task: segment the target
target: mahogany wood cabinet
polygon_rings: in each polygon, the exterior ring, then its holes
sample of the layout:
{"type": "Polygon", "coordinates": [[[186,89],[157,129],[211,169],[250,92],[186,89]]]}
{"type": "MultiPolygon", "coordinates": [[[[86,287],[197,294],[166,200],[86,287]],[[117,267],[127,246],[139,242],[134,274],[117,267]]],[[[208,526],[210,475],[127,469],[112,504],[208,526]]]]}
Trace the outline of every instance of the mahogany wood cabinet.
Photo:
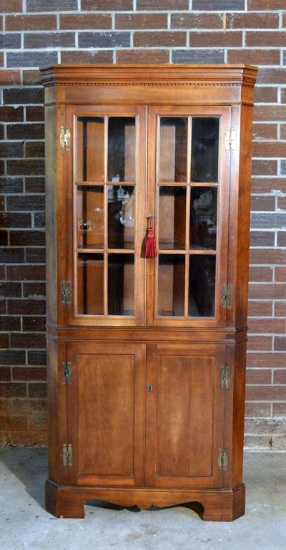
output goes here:
{"type": "Polygon", "coordinates": [[[48,394],[49,398],[49,478],[46,484],[46,509],[57,517],[83,517],[85,502],[98,500],[128,507],[136,505],[142,509],[182,504],[197,508],[205,520],[230,521],[244,514],[245,492],[242,480],[245,378],[252,118],[256,67],[240,65],[54,65],[41,71],[45,91],[46,135],[47,287],[48,394]]]}

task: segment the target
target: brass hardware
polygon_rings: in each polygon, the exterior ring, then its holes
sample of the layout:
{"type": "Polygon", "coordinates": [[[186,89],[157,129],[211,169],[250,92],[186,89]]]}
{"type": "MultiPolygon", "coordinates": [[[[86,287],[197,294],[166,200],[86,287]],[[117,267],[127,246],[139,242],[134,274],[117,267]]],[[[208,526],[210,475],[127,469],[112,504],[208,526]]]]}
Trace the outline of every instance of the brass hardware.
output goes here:
{"type": "Polygon", "coordinates": [[[72,296],[71,289],[71,282],[69,281],[62,281],[61,286],[61,303],[66,304],[72,303],[71,302],[71,294],[72,296]]]}
{"type": "Polygon", "coordinates": [[[70,444],[65,444],[67,443],[63,444],[63,465],[66,466],[72,466],[73,458],[73,454],[72,445],[70,444]]]}
{"type": "Polygon", "coordinates": [[[63,384],[67,384],[69,385],[71,384],[72,376],[72,366],[71,362],[63,362],[62,365],[62,380],[63,384]]]}
{"type": "Polygon", "coordinates": [[[64,126],[61,126],[60,129],[60,142],[61,152],[64,152],[64,150],[70,150],[71,131],[69,126],[68,125],[65,129],[64,126]]]}
{"type": "Polygon", "coordinates": [[[147,392],[150,393],[153,391],[154,387],[152,384],[147,384],[146,389],[147,387],[147,392]]]}
{"type": "Polygon", "coordinates": [[[230,385],[231,377],[231,369],[229,366],[225,365],[226,366],[222,366],[220,374],[220,387],[225,389],[229,389],[230,385]]]}
{"type": "Polygon", "coordinates": [[[222,305],[224,308],[228,308],[228,309],[232,307],[232,300],[233,288],[231,284],[228,285],[224,284],[222,288],[222,305]]]}
{"type": "Polygon", "coordinates": [[[221,471],[227,471],[228,467],[228,459],[229,453],[228,449],[223,449],[225,450],[219,449],[218,452],[218,470],[221,471]]]}

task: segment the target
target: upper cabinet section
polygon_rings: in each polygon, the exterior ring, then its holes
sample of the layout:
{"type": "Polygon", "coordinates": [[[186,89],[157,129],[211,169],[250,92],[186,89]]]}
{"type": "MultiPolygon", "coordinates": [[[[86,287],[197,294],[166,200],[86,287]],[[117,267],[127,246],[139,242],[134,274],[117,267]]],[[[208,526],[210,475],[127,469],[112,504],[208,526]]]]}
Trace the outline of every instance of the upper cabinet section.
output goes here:
{"type": "Polygon", "coordinates": [[[46,140],[49,157],[47,169],[47,206],[51,214],[47,222],[49,322],[62,325],[119,326],[216,327],[245,322],[247,295],[247,275],[253,90],[256,73],[256,67],[239,65],[58,65],[43,70],[43,82],[46,88],[46,140]],[[150,258],[145,257],[144,249],[148,229],[154,231],[157,254],[150,258]]]}

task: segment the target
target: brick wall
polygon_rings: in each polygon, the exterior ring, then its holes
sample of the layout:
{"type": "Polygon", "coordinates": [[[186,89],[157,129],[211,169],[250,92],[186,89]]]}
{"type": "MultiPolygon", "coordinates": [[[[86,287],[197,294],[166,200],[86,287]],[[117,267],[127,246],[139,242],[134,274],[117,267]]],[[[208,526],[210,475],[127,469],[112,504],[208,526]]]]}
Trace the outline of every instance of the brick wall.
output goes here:
{"type": "Polygon", "coordinates": [[[286,0],[0,0],[0,69],[1,92],[0,101],[0,149],[1,221],[0,310],[1,314],[0,385],[0,442],[26,445],[46,443],[45,266],[44,207],[44,133],[43,90],[40,84],[39,67],[47,64],[76,62],[251,63],[260,66],[255,98],[254,146],[249,320],[250,332],[249,339],[246,436],[246,447],[286,449],[286,337],[285,333],[286,295],[286,70],[286,0]]]}

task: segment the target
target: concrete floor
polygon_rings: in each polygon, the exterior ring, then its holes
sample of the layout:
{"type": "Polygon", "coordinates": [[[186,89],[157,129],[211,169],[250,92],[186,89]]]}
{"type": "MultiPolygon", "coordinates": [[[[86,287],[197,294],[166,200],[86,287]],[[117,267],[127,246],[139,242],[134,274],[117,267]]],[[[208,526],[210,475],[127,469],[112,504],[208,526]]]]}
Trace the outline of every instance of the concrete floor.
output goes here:
{"type": "Polygon", "coordinates": [[[98,550],[246,550],[286,550],[286,453],[245,453],[245,474],[244,478],[247,488],[247,503],[245,516],[231,523],[204,522],[191,510],[181,507],[139,512],[108,506],[86,506],[86,519],[56,519],[44,510],[44,484],[47,474],[47,450],[42,448],[22,448],[0,447],[0,550],[86,550],[90,548],[98,550]]]}

